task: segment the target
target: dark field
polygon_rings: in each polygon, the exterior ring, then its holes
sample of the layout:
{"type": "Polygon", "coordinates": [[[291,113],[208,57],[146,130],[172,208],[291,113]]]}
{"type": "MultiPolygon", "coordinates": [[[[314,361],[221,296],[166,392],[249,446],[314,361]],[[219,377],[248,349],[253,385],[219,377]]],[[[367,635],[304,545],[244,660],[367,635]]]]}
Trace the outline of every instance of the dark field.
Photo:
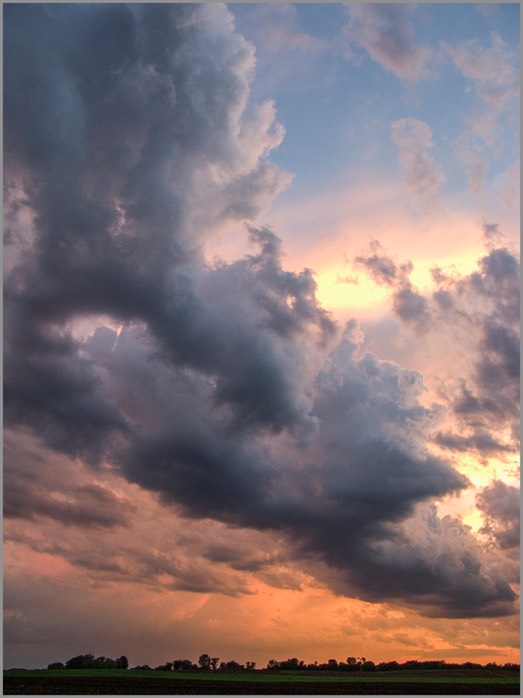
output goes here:
{"type": "Polygon", "coordinates": [[[329,694],[346,695],[356,694],[377,695],[519,695],[519,675],[501,672],[493,676],[458,675],[454,672],[411,672],[411,677],[404,672],[389,672],[385,675],[368,674],[356,676],[338,675],[332,673],[322,676],[299,676],[281,673],[275,674],[257,672],[225,675],[218,678],[208,674],[197,676],[177,676],[162,672],[117,672],[75,671],[63,672],[35,671],[4,672],[4,695],[189,695],[325,695],[329,694]]]}

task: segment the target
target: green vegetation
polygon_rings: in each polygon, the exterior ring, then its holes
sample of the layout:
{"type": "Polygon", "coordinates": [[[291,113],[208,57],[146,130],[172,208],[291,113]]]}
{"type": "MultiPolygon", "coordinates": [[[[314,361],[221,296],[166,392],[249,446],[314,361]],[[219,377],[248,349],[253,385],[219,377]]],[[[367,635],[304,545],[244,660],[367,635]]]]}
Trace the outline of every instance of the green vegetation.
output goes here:
{"type": "MultiPolygon", "coordinates": [[[[89,669],[72,670],[68,669],[38,670],[15,670],[6,670],[5,675],[21,677],[36,678],[44,676],[49,677],[105,677],[109,678],[130,677],[152,677],[173,680],[188,679],[228,681],[277,682],[347,682],[352,683],[356,682],[371,683],[376,681],[390,683],[403,683],[420,682],[432,684],[446,683],[457,684],[471,682],[471,676],[451,676],[445,674],[441,676],[427,675],[422,672],[413,672],[393,671],[386,675],[377,675],[373,673],[361,673],[357,675],[323,674],[325,675],[284,671],[273,674],[263,670],[248,672],[232,672],[228,673],[216,672],[187,672],[155,671],[154,674],[147,670],[89,669]]],[[[479,684],[501,683],[506,684],[515,684],[519,682],[519,673],[512,676],[497,676],[473,677],[473,682],[479,684]]]]}

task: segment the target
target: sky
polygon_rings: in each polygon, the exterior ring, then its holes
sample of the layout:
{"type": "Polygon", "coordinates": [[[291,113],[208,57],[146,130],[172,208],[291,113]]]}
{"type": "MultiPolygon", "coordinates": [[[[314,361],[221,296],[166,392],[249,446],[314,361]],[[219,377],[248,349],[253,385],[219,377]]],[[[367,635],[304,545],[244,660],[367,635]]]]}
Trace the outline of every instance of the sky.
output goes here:
{"type": "Polygon", "coordinates": [[[39,667],[80,654],[128,658],[131,666],[209,655],[264,666],[270,660],[297,657],[307,662],[363,656],[372,660],[519,661],[519,4],[511,4],[37,4],[4,4],[4,667],[39,667]]]}

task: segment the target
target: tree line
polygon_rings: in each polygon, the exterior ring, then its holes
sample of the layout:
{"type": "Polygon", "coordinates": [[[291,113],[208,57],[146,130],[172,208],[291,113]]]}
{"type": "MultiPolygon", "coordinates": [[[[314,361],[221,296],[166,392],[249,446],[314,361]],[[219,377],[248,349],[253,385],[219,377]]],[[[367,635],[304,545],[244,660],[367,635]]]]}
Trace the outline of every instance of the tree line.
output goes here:
{"type": "Polygon", "coordinates": [[[47,669],[51,670],[62,669],[129,669],[128,657],[122,656],[117,659],[107,658],[103,656],[95,658],[93,653],[87,653],[89,654],[79,655],[69,659],[65,663],[59,662],[55,662],[48,665],[47,669]]]}
{"type": "MultiPolygon", "coordinates": [[[[472,662],[456,663],[448,663],[444,660],[411,660],[401,663],[394,661],[376,663],[363,657],[356,657],[348,656],[345,662],[331,659],[324,663],[307,663],[297,658],[291,658],[284,660],[270,659],[263,671],[296,670],[310,671],[315,670],[344,671],[351,672],[374,672],[404,670],[426,670],[449,669],[498,669],[519,671],[519,664],[511,663],[498,664],[493,662],[484,665],[472,662]]],[[[256,671],[256,662],[248,661],[242,664],[233,660],[226,662],[219,662],[219,658],[205,653],[200,655],[196,664],[188,659],[177,659],[152,668],[148,664],[131,667],[136,670],[165,671],[219,671],[223,672],[232,671],[256,671]]],[[[89,653],[68,659],[65,663],[55,662],[48,665],[47,669],[51,670],[64,669],[129,669],[128,657],[122,656],[117,659],[102,657],[95,658],[93,653],[89,653]]]]}

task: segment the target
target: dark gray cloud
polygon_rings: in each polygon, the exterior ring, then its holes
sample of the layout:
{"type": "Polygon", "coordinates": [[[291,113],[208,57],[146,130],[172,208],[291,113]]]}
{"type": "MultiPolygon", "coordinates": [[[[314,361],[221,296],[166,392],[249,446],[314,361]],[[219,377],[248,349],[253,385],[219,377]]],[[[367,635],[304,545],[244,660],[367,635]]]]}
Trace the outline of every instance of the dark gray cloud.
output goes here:
{"type": "Polygon", "coordinates": [[[4,388],[6,422],[37,429],[44,440],[57,449],[78,454],[92,462],[98,461],[105,453],[104,440],[126,430],[126,426],[117,409],[104,398],[100,383],[90,364],[78,354],[80,346],[66,330],[46,324],[35,309],[29,311],[23,293],[12,293],[8,279],[5,293],[4,356],[5,381],[4,388]]]}
{"type": "MultiPolygon", "coordinates": [[[[124,320],[145,319],[161,333],[171,330],[170,348],[179,360],[192,360],[200,370],[208,360],[203,353],[225,357],[228,347],[212,347],[221,338],[197,316],[202,312],[187,273],[172,276],[179,263],[194,258],[193,232],[194,216],[202,211],[207,225],[224,216],[223,201],[235,209],[249,207],[252,216],[288,179],[261,155],[279,141],[255,109],[245,109],[254,50],[238,35],[232,32],[225,9],[190,6],[151,8],[145,5],[87,7],[56,6],[10,7],[6,12],[7,28],[5,113],[6,133],[6,177],[24,191],[35,221],[31,258],[14,268],[6,281],[8,408],[13,417],[38,422],[40,391],[49,397],[43,418],[54,433],[48,437],[70,452],[83,449],[78,429],[70,422],[76,418],[100,432],[125,428],[110,404],[103,413],[89,404],[97,383],[87,363],[78,360],[79,349],[62,324],[78,314],[105,313],[124,320]],[[57,376],[48,352],[61,352],[62,374],[57,376]],[[66,370],[65,354],[70,355],[70,371],[66,370]],[[113,38],[108,48],[107,31],[113,38]],[[24,36],[21,43],[11,37],[24,36]]],[[[272,366],[264,364],[262,347],[251,347],[259,359],[259,370],[249,372],[260,385],[271,376],[272,366]]],[[[225,401],[241,391],[228,380],[222,380],[221,393],[225,401]]],[[[87,443],[102,441],[87,434],[87,443]]],[[[269,380],[276,391],[279,381],[269,380]]]]}
{"type": "Polygon", "coordinates": [[[441,518],[437,515],[434,505],[420,506],[414,518],[405,525],[399,527],[398,537],[379,546],[377,550],[382,556],[387,555],[395,561],[390,570],[392,588],[398,587],[402,569],[409,569],[411,565],[416,567],[406,583],[413,595],[419,594],[418,603],[425,601],[428,615],[460,618],[468,616],[471,608],[475,608],[477,615],[486,617],[502,615],[510,609],[513,597],[513,592],[504,575],[495,565],[490,569],[488,586],[480,582],[482,553],[478,542],[468,527],[456,518],[448,516],[441,518]],[[414,556],[405,536],[407,532],[416,541],[423,552],[414,556]],[[440,598],[442,602],[435,604],[435,600],[440,598]]]}
{"type": "MultiPolygon", "coordinates": [[[[420,605],[430,614],[471,615],[510,614],[515,596],[485,553],[456,521],[421,514],[432,500],[466,488],[467,482],[449,463],[430,454],[426,442],[436,426],[440,409],[422,406],[423,375],[361,351],[362,333],[353,320],[341,331],[317,301],[312,271],[285,272],[279,238],[267,227],[248,223],[253,252],[233,262],[204,262],[205,239],[217,222],[255,218],[290,179],[266,158],[284,135],[274,122],[274,106],[249,104],[249,85],[254,64],[253,48],[238,34],[224,5],[7,5],[6,9],[5,166],[11,212],[7,243],[17,249],[6,277],[5,425],[30,433],[46,447],[100,468],[109,461],[129,481],[153,493],[191,519],[208,519],[285,536],[289,558],[303,566],[311,565],[341,592],[374,600],[397,599],[420,605]],[[437,557],[427,541],[437,543],[437,557]]],[[[8,484],[12,516],[48,517],[60,522],[111,527],[125,522],[128,511],[108,490],[76,482],[65,488],[69,501],[45,497],[42,477],[24,487],[24,471],[14,453],[8,484]]],[[[136,577],[171,577],[173,588],[245,594],[244,580],[226,581],[209,574],[209,566],[143,552],[131,552],[136,577]]],[[[429,303],[410,283],[411,264],[397,265],[376,249],[361,262],[394,291],[396,314],[419,328],[430,320],[429,303]]],[[[508,381],[514,377],[513,337],[506,324],[512,308],[502,305],[483,327],[490,365],[478,366],[475,386],[491,387],[491,364],[508,381]]],[[[471,284],[493,299],[496,277],[507,285],[512,268],[508,259],[492,252],[471,284]]],[[[79,566],[106,572],[103,556],[65,550],[64,555],[79,566]]],[[[215,547],[208,557],[239,564],[215,547]]]]}

